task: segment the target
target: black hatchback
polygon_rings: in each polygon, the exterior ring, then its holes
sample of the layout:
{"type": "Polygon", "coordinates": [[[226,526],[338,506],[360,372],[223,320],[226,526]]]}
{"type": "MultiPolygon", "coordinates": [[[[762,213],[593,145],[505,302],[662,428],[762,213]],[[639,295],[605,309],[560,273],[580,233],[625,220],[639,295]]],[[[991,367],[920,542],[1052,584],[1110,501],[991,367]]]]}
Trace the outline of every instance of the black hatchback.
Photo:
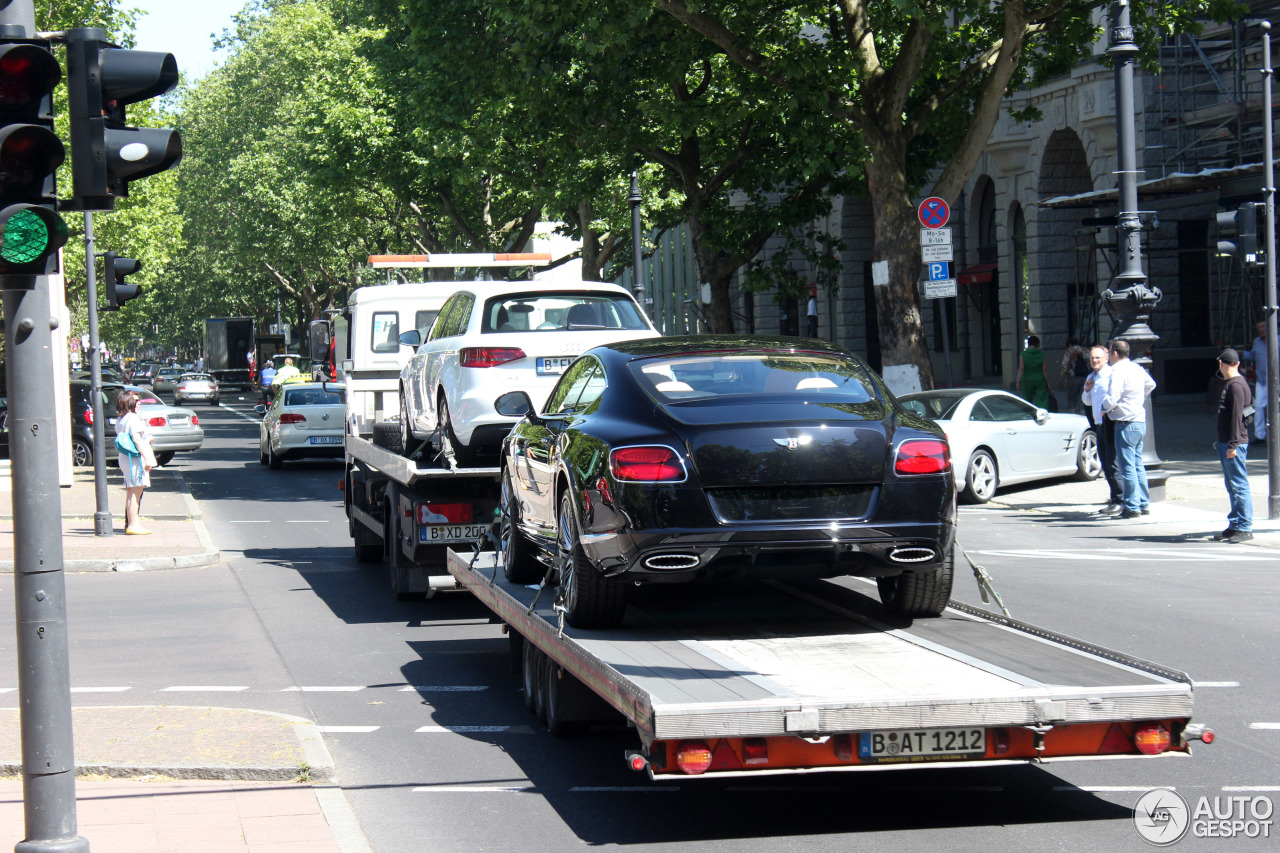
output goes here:
{"type": "Polygon", "coordinates": [[[950,598],[956,511],[948,442],[940,427],[903,407],[864,361],[845,351],[814,340],[696,335],[596,346],[568,367],[542,412],[531,412],[524,392],[509,392],[497,401],[504,414],[525,414],[504,442],[501,462],[505,536],[504,571],[514,582],[531,583],[544,574],[539,562],[561,565],[568,619],[577,627],[606,627],[622,621],[627,587],[637,583],[681,582],[722,577],[875,576],[885,607],[899,617],[937,616],[950,598]]]}

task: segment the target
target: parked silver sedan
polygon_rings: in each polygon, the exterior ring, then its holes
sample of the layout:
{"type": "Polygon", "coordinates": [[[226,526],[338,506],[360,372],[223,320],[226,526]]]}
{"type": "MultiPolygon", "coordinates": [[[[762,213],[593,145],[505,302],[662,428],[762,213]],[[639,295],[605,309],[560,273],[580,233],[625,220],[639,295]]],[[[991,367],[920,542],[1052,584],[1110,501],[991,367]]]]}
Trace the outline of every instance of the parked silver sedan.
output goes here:
{"type": "MultiPolygon", "coordinates": [[[[124,386],[139,394],[138,413],[146,424],[154,439],[152,446],[158,463],[163,466],[171,462],[176,452],[185,452],[199,449],[203,443],[204,433],[196,413],[189,409],[168,405],[148,389],[136,386],[124,386]]],[[[114,405],[115,393],[110,398],[108,438],[114,441],[114,405]]]]}
{"type": "Polygon", "coordinates": [[[932,420],[942,427],[950,444],[953,470],[963,498],[979,504],[992,499],[1000,486],[1065,476],[1081,480],[1095,479],[1103,472],[1095,434],[1085,416],[1047,412],[1012,394],[997,390],[949,389],[903,395],[899,400],[905,407],[932,420]]]}

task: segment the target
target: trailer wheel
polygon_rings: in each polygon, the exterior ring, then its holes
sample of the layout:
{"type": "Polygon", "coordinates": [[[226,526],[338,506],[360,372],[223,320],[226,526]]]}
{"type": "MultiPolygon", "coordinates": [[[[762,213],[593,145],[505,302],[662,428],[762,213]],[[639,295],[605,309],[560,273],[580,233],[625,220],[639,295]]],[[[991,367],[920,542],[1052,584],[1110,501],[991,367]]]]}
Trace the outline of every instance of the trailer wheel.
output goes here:
{"type": "Polygon", "coordinates": [[[504,468],[501,479],[500,507],[502,514],[501,535],[502,558],[504,575],[510,582],[518,584],[531,584],[539,581],[544,573],[540,566],[533,557],[529,544],[518,531],[517,524],[518,510],[510,480],[510,471],[504,468]]]}
{"type": "Polygon", "coordinates": [[[923,617],[937,617],[943,612],[950,598],[953,583],[955,554],[953,547],[937,570],[918,573],[905,573],[894,577],[878,578],[877,583],[882,603],[894,615],[908,618],[923,617]]]}
{"type": "Polygon", "coordinates": [[[626,588],[616,581],[605,577],[590,563],[579,542],[576,518],[571,495],[567,491],[561,496],[560,509],[557,521],[560,552],[562,563],[562,583],[565,588],[566,617],[573,626],[581,628],[609,628],[622,623],[626,606],[626,588]]]}
{"type": "Polygon", "coordinates": [[[545,678],[544,699],[545,722],[552,737],[571,737],[580,735],[588,729],[588,723],[576,720],[567,720],[562,717],[566,694],[575,688],[574,677],[565,671],[552,659],[544,656],[545,664],[543,669],[545,678]]]}
{"type": "Polygon", "coordinates": [[[385,421],[373,424],[372,439],[373,443],[377,446],[397,454],[403,453],[403,447],[400,440],[400,427],[398,423],[385,421]]]}

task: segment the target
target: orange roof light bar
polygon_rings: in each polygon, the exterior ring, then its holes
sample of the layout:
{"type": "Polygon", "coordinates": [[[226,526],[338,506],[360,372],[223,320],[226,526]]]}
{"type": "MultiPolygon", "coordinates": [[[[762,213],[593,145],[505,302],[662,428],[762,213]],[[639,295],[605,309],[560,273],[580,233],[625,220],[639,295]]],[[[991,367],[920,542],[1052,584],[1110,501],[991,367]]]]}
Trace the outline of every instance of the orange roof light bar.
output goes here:
{"type": "Polygon", "coordinates": [[[369,265],[375,268],[446,268],[491,267],[547,266],[552,258],[550,253],[457,253],[453,254],[381,255],[369,255],[369,265]]]}

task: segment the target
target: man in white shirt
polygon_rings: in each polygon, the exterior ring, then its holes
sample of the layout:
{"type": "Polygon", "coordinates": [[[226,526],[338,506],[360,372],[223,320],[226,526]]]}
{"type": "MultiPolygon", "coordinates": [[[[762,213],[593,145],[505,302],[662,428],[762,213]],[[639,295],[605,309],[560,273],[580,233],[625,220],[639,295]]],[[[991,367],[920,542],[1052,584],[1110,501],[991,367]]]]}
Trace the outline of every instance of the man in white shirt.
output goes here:
{"type": "Polygon", "coordinates": [[[1156,384],[1147,371],[1129,359],[1129,347],[1126,341],[1112,340],[1108,348],[1111,358],[1111,373],[1103,393],[1102,410],[1115,424],[1117,467],[1123,494],[1123,509],[1119,517],[1129,519],[1149,513],[1150,497],[1143,456],[1146,429],[1145,414],[1145,398],[1155,389],[1156,384]]]}
{"type": "Polygon", "coordinates": [[[1088,352],[1089,363],[1092,369],[1086,378],[1080,398],[1085,405],[1097,438],[1099,455],[1103,468],[1103,473],[1109,488],[1109,501],[1097,514],[1104,517],[1119,516],[1123,510],[1123,493],[1116,467],[1115,425],[1102,412],[1102,402],[1111,371],[1108,361],[1108,351],[1105,346],[1095,345],[1088,352]]]}

